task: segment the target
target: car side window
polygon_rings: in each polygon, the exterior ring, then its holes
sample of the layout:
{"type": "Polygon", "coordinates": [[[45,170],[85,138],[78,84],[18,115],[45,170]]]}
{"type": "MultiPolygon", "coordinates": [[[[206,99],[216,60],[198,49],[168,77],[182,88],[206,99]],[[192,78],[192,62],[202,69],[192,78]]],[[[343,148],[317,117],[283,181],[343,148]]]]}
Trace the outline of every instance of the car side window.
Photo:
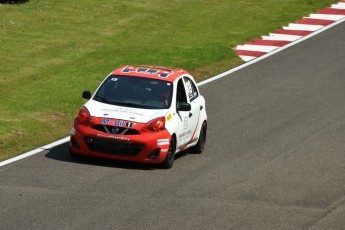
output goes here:
{"type": "Polygon", "coordinates": [[[191,79],[187,77],[184,77],[185,85],[186,85],[186,89],[188,96],[190,100],[190,102],[191,102],[199,96],[197,89],[195,85],[191,79]]]}
{"type": "Polygon", "coordinates": [[[185,89],[182,79],[181,78],[178,82],[177,87],[176,104],[178,110],[179,103],[183,102],[187,102],[186,92],[185,89]]]}

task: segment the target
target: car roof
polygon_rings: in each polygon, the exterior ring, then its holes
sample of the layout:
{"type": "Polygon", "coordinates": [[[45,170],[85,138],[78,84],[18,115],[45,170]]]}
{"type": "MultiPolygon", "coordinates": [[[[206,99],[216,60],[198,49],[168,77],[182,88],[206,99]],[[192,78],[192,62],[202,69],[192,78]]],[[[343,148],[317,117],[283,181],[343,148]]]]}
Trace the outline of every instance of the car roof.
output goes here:
{"type": "Polygon", "coordinates": [[[126,65],[128,66],[123,66],[118,68],[114,70],[111,74],[115,75],[119,75],[132,76],[150,78],[172,82],[174,82],[179,76],[184,75],[190,75],[188,72],[182,69],[176,68],[171,68],[160,66],[146,65],[142,65],[134,66],[126,65]]]}

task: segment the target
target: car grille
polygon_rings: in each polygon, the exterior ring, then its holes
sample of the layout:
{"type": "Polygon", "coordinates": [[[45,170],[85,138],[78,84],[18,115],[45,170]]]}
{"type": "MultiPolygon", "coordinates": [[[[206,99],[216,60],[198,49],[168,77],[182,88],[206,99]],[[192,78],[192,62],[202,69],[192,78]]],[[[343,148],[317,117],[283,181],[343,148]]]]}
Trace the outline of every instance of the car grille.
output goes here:
{"type": "Polygon", "coordinates": [[[98,131],[105,133],[113,134],[130,135],[137,135],[141,133],[138,130],[124,127],[111,126],[105,125],[96,125],[92,127],[92,128],[98,131]]]}
{"type": "Polygon", "coordinates": [[[136,143],[125,141],[108,139],[91,137],[85,137],[84,140],[90,150],[94,151],[99,152],[117,155],[130,156],[135,156],[139,154],[141,150],[145,147],[145,145],[140,143],[136,143]]]}

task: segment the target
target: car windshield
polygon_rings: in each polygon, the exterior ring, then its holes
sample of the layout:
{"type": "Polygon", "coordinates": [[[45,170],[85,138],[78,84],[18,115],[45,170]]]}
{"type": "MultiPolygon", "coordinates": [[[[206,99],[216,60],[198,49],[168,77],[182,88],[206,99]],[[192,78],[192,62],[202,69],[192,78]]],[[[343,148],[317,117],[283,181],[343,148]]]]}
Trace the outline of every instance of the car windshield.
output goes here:
{"type": "Polygon", "coordinates": [[[172,94],[173,88],[173,84],[170,82],[142,77],[124,76],[110,75],[103,83],[93,98],[95,100],[104,103],[121,106],[138,108],[151,109],[166,109],[170,107],[171,103],[172,94]]]}

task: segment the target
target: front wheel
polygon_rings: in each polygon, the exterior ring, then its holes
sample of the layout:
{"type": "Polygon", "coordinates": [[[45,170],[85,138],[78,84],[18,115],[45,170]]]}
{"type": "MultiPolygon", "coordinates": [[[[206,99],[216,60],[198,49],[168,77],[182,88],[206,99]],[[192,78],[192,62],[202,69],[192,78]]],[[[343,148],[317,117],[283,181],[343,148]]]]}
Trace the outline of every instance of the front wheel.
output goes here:
{"type": "Polygon", "coordinates": [[[170,169],[173,165],[174,161],[175,149],[175,142],[173,136],[172,139],[171,139],[169,147],[168,152],[164,161],[160,164],[161,168],[168,169],[170,169]]]}
{"type": "Polygon", "coordinates": [[[192,146],[192,151],[195,153],[199,153],[199,154],[203,152],[204,151],[205,143],[206,145],[206,140],[207,126],[205,122],[204,122],[201,128],[199,136],[199,139],[197,143],[193,148],[192,146]]]}

